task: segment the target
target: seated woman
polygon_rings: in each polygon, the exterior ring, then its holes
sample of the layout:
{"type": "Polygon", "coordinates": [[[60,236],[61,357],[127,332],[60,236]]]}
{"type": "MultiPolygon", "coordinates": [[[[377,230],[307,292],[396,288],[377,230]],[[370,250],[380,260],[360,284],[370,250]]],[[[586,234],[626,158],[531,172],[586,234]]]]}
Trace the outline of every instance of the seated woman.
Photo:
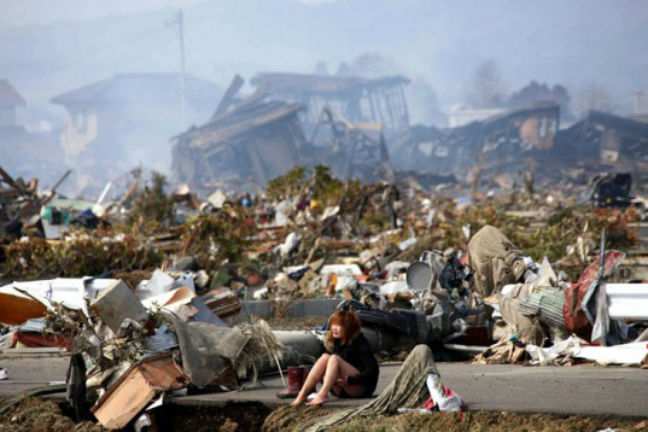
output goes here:
{"type": "Polygon", "coordinates": [[[316,396],[308,405],[319,405],[328,401],[329,390],[339,397],[370,397],[376,388],[379,372],[379,368],[368,341],[361,332],[361,323],[357,314],[352,311],[339,310],[335,312],[329,321],[329,330],[326,335],[324,344],[329,352],[322,355],[312,368],[303,386],[298,395],[291,405],[295,406],[304,403],[309,393],[315,389],[317,383],[321,381],[322,385],[316,396]]]}

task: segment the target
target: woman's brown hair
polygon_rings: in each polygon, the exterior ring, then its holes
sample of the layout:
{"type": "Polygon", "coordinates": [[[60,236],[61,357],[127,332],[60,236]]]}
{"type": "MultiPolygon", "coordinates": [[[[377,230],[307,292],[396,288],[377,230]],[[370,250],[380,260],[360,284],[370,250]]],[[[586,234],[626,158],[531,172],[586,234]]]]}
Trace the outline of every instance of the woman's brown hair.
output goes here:
{"type": "Polygon", "coordinates": [[[330,318],[327,326],[329,330],[327,333],[325,340],[325,346],[329,351],[333,351],[334,341],[330,329],[332,325],[339,325],[343,329],[340,341],[341,346],[347,345],[361,332],[361,322],[359,317],[353,310],[338,310],[330,318]]]}

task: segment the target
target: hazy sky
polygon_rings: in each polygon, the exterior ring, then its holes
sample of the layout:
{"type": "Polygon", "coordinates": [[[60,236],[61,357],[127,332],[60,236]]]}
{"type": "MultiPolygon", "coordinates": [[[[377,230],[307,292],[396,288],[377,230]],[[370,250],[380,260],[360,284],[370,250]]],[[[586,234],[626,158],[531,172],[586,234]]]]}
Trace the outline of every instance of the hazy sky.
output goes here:
{"type": "Polygon", "coordinates": [[[195,0],[1,0],[2,14],[0,14],[0,27],[19,26],[29,24],[48,24],[58,20],[69,19],[89,20],[112,15],[121,15],[155,10],[166,7],[186,7],[199,2],[195,0]]]}
{"type": "MultiPolygon", "coordinates": [[[[49,102],[52,97],[122,73],[179,72],[179,27],[173,23],[179,9],[183,9],[187,72],[225,87],[237,72],[247,79],[259,71],[314,72],[317,62],[324,61],[330,73],[336,73],[342,61],[367,74],[401,74],[413,79],[408,98],[413,122],[433,123],[437,100],[442,109],[465,101],[466,89],[477,67],[485,61],[495,61],[510,92],[534,80],[552,85],[563,84],[574,97],[590,83],[609,91],[619,114],[631,114],[633,92],[648,88],[648,0],[230,0],[0,0],[0,79],[9,79],[28,102],[19,112],[20,122],[39,124],[44,118],[62,127],[66,110],[49,102]]],[[[158,155],[169,143],[165,140],[148,143],[146,148],[158,155]]],[[[127,167],[138,161],[120,161],[127,167]]],[[[219,104],[215,93],[213,107],[219,104]]]]}
{"type": "Polygon", "coordinates": [[[242,73],[247,79],[260,69],[311,72],[318,60],[326,61],[331,72],[335,72],[340,62],[349,62],[363,53],[378,53],[389,59],[402,74],[427,80],[444,105],[458,100],[477,65],[484,60],[495,59],[512,91],[534,79],[552,84],[563,83],[574,93],[585,82],[601,82],[618,98],[621,106],[628,108],[633,91],[648,88],[648,1],[644,0],[487,0],[444,1],[440,0],[19,0],[0,0],[0,74],[18,84],[26,95],[43,100],[55,94],[122,72],[176,71],[178,67],[177,30],[168,24],[177,8],[184,9],[187,67],[189,72],[225,85],[234,73],[242,73]]]}

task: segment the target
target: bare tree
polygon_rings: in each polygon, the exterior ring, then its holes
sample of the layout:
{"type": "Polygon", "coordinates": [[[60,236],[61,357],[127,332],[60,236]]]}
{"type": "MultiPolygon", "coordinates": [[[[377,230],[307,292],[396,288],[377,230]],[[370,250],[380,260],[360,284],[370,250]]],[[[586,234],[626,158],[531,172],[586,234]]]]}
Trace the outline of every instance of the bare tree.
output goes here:
{"type": "Polygon", "coordinates": [[[580,89],[574,102],[575,107],[574,111],[578,113],[582,116],[586,115],[588,111],[592,110],[608,112],[615,112],[615,105],[613,97],[604,85],[599,82],[590,82],[580,89]]]}
{"type": "Polygon", "coordinates": [[[468,90],[468,99],[472,106],[476,108],[485,108],[498,107],[502,105],[506,97],[507,89],[498,65],[494,60],[487,60],[480,64],[475,71],[468,90]]]}

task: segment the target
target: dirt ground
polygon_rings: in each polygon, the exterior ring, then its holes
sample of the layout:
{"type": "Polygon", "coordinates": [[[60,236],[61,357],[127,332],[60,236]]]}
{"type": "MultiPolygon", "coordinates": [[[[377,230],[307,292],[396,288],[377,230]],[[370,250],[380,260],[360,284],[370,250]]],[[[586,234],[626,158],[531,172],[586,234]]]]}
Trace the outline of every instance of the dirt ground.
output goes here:
{"type": "Polygon", "coordinates": [[[333,412],[335,410],[324,407],[310,407],[306,406],[292,407],[288,405],[284,405],[275,409],[265,420],[261,430],[264,432],[299,432],[304,430],[304,424],[311,420],[333,412]]]}
{"type": "MultiPolygon", "coordinates": [[[[648,431],[648,420],[618,417],[565,416],[542,414],[519,414],[508,412],[469,411],[464,413],[407,414],[391,416],[376,416],[355,418],[344,424],[333,427],[327,430],[341,432],[360,432],[364,431],[383,432],[391,431],[398,432],[421,431],[476,432],[489,431],[502,432],[506,431],[571,432],[601,431],[610,428],[616,432],[625,431],[629,432],[648,431]]],[[[298,409],[284,406],[276,409],[266,419],[263,426],[263,432],[278,432],[283,431],[296,432],[303,430],[305,425],[311,420],[331,412],[325,408],[302,407],[298,409]]]]}
{"type": "MultiPolygon", "coordinates": [[[[603,431],[628,432],[648,431],[648,419],[620,417],[608,417],[538,414],[520,414],[508,412],[469,411],[461,414],[456,413],[410,414],[386,416],[358,417],[328,430],[340,432],[359,432],[363,431],[384,432],[407,432],[417,430],[434,430],[454,432],[512,431],[559,432],[603,431]]],[[[285,405],[272,411],[260,402],[230,403],[222,407],[169,405],[154,412],[155,431],[197,432],[206,431],[235,432],[245,431],[282,432],[298,432],[317,418],[330,413],[335,409],[323,407],[292,407],[285,405]]],[[[0,431],[37,432],[97,432],[106,431],[100,425],[89,422],[75,423],[67,416],[56,402],[47,399],[29,398],[0,416],[0,431]]]]}
{"type": "Polygon", "coordinates": [[[71,418],[65,415],[57,403],[51,400],[36,398],[27,398],[0,416],[0,431],[31,432],[65,432],[69,431],[78,432],[97,432],[106,431],[100,425],[87,421],[79,423],[75,423],[71,418]]]}
{"type": "MultiPolygon", "coordinates": [[[[260,431],[265,418],[270,414],[271,410],[261,403],[251,402],[249,403],[232,403],[219,408],[206,406],[191,406],[169,405],[155,411],[152,419],[154,423],[154,430],[158,431],[201,432],[216,431],[223,432],[260,431]]],[[[107,430],[98,424],[87,421],[76,423],[64,413],[59,404],[51,400],[38,398],[27,398],[0,417],[0,432],[8,431],[27,432],[103,432],[107,430]]]]}
{"type": "Polygon", "coordinates": [[[158,431],[181,432],[209,432],[213,431],[226,432],[260,431],[264,420],[272,411],[263,404],[257,402],[239,403],[229,403],[223,407],[219,408],[208,406],[196,406],[170,405],[156,411],[155,420],[158,431]]]}
{"type": "Polygon", "coordinates": [[[391,417],[381,416],[370,418],[361,418],[352,420],[346,424],[332,428],[331,431],[394,431],[435,430],[452,432],[511,431],[560,432],[571,432],[602,431],[611,429],[616,432],[627,431],[648,431],[648,421],[644,420],[615,418],[606,418],[575,416],[563,416],[540,414],[518,414],[507,412],[493,412],[477,411],[464,413],[463,415],[438,413],[428,415],[412,414],[400,415],[391,417]]]}

